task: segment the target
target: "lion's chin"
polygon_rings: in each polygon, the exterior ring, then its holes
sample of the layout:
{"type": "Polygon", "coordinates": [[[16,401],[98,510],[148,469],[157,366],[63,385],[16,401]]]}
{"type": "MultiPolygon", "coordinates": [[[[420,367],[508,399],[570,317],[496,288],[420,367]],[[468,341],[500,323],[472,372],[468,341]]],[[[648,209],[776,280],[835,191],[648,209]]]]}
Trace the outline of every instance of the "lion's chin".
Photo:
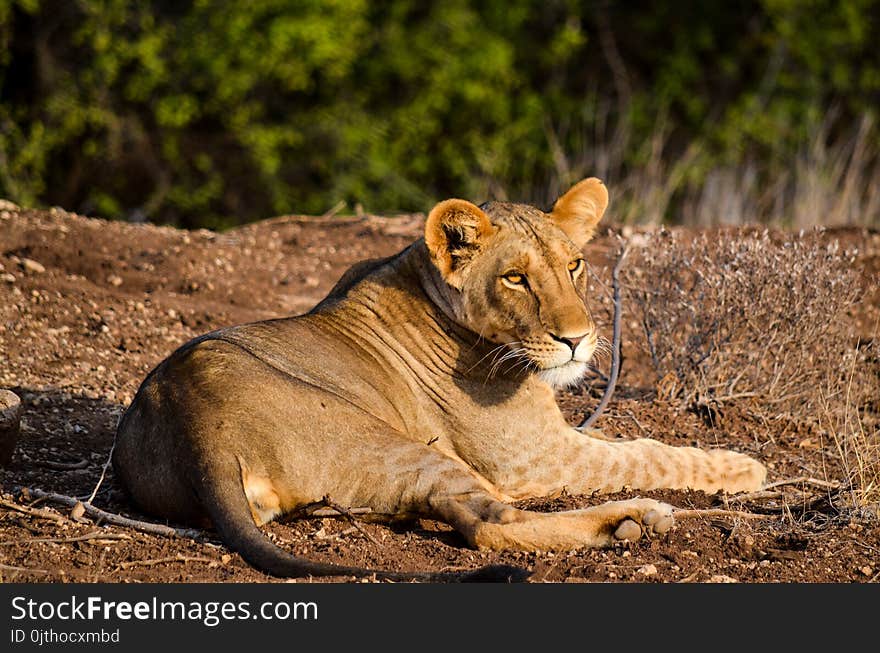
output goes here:
{"type": "Polygon", "coordinates": [[[540,379],[548,384],[555,389],[564,389],[578,384],[583,377],[587,369],[587,363],[574,360],[571,360],[561,365],[553,367],[542,369],[537,372],[540,379]]]}

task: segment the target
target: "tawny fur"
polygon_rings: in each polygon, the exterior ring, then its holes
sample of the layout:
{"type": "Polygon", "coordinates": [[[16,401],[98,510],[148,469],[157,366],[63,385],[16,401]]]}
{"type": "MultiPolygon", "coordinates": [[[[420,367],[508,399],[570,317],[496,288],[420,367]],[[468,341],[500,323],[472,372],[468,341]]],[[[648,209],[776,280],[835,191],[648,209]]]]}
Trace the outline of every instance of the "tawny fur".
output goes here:
{"type": "Polygon", "coordinates": [[[765,467],[747,456],[727,451],[672,447],[647,439],[615,443],[580,433],[566,423],[547,380],[569,383],[580,378],[596,346],[597,332],[586,303],[586,275],[578,262],[609,201],[602,182],[589,178],[561,197],[549,215],[527,205],[491,202],[479,208],[461,199],[439,203],[427,220],[425,236],[396,256],[353,267],[319,305],[306,315],[222,329],[192,341],[165,360],[147,377],[119,426],[114,459],[116,471],[136,502],[146,511],[173,520],[211,519],[248,559],[274,573],[284,573],[258,556],[248,556],[255,541],[241,534],[243,518],[261,523],[329,496],[339,505],[367,506],[380,516],[421,515],[449,522],[472,546],[495,549],[565,549],[612,544],[617,527],[630,518],[647,528],[670,514],[671,506],[645,499],[608,503],[583,510],[549,514],[518,510],[507,504],[514,499],[569,493],[611,492],[623,489],[685,488],[733,492],[759,489],[765,479],[765,467]]]}

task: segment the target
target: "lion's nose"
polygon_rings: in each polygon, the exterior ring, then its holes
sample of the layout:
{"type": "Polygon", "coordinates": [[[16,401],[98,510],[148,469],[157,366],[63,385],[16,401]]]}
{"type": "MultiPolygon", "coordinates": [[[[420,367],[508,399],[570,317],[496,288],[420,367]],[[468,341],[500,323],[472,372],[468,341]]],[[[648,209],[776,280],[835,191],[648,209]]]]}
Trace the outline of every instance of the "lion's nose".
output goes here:
{"type": "Polygon", "coordinates": [[[564,337],[553,335],[552,336],[554,339],[565,344],[571,348],[572,352],[574,352],[579,344],[583,341],[587,334],[577,337],[564,337]]]}

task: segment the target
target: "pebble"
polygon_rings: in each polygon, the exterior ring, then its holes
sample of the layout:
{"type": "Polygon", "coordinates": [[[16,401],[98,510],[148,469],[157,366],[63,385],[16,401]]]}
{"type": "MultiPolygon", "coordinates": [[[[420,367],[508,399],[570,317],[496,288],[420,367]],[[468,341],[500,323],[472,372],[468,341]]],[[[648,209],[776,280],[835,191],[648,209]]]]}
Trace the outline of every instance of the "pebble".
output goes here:
{"type": "Polygon", "coordinates": [[[21,264],[26,271],[35,273],[40,274],[46,271],[45,267],[40,263],[32,259],[26,258],[21,259],[21,264]]]}
{"type": "Polygon", "coordinates": [[[4,274],[0,274],[0,280],[1,280],[7,283],[13,283],[16,281],[16,277],[13,274],[9,273],[2,273],[4,274]]]}
{"type": "Polygon", "coordinates": [[[711,576],[708,582],[713,583],[738,583],[738,580],[729,576],[721,574],[717,574],[711,576]]]}
{"type": "Polygon", "coordinates": [[[650,563],[642,566],[638,568],[637,572],[643,575],[648,577],[657,575],[658,571],[655,565],[650,563]]]}
{"type": "Polygon", "coordinates": [[[872,567],[867,565],[860,568],[860,572],[866,576],[872,576],[874,571],[872,567]]]}
{"type": "Polygon", "coordinates": [[[107,282],[111,285],[115,287],[119,287],[123,284],[123,280],[120,276],[116,275],[111,275],[107,278],[107,282]]]}

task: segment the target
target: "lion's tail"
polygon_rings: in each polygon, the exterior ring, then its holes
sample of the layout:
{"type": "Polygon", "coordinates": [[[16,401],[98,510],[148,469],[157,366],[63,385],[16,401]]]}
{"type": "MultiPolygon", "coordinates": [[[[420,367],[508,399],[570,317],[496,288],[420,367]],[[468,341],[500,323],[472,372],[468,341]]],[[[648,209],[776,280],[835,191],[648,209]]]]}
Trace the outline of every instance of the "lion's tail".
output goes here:
{"type": "Polygon", "coordinates": [[[217,469],[212,473],[199,475],[198,482],[194,483],[203,506],[226,544],[241,555],[249,564],[268,574],[281,577],[334,576],[375,577],[379,579],[399,581],[450,582],[520,582],[529,576],[529,572],[521,568],[503,565],[490,565],[466,572],[401,572],[377,570],[310,561],[289,554],[272,543],[255,524],[242,485],[234,480],[239,478],[239,469],[233,462],[227,462],[228,469],[217,469]]]}

